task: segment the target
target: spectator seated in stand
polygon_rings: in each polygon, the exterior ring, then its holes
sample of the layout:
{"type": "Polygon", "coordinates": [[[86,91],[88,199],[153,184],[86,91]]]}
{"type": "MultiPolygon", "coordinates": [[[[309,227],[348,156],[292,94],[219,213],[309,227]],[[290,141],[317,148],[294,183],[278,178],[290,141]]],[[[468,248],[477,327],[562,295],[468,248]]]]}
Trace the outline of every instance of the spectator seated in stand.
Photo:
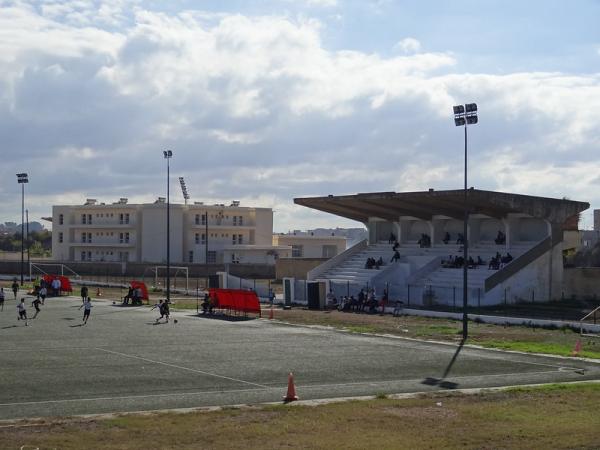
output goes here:
{"type": "Polygon", "coordinates": [[[372,263],[372,259],[373,258],[369,257],[366,262],[364,267],[366,268],[364,269],[372,269],[373,265],[372,263]]]}
{"type": "Polygon", "coordinates": [[[477,263],[475,264],[480,265],[485,265],[485,261],[483,260],[482,260],[481,256],[478,255],[477,258],[477,263]]]}
{"type": "Polygon", "coordinates": [[[488,266],[488,270],[498,270],[500,267],[500,261],[498,257],[496,256],[491,258],[488,266]]]}
{"type": "Polygon", "coordinates": [[[418,241],[420,248],[429,247],[431,246],[431,240],[428,234],[423,233],[418,241]]]}
{"type": "Polygon", "coordinates": [[[511,254],[507,252],[507,255],[501,258],[500,262],[503,264],[507,264],[511,262],[514,259],[511,254]]]}
{"type": "Polygon", "coordinates": [[[468,268],[473,269],[475,269],[477,266],[476,262],[474,260],[471,256],[469,256],[468,261],[468,268]]]}
{"type": "Polygon", "coordinates": [[[500,229],[495,240],[495,243],[498,245],[502,245],[506,243],[506,236],[500,229]]]}
{"type": "Polygon", "coordinates": [[[442,241],[444,244],[448,244],[448,243],[451,239],[451,237],[449,233],[450,232],[446,232],[442,241]]]}
{"type": "Polygon", "coordinates": [[[464,258],[462,256],[458,256],[454,258],[454,263],[453,267],[455,268],[459,268],[463,267],[464,262],[464,258]]]}
{"type": "Polygon", "coordinates": [[[395,241],[392,247],[392,251],[396,251],[399,247],[400,245],[398,241],[395,241]]]}
{"type": "Polygon", "coordinates": [[[379,267],[385,264],[384,263],[382,257],[380,256],[378,260],[375,263],[375,268],[377,269],[381,268],[379,267]]]}
{"type": "Polygon", "coordinates": [[[457,239],[456,242],[457,245],[463,245],[464,243],[464,237],[462,233],[458,233],[457,239]]]}

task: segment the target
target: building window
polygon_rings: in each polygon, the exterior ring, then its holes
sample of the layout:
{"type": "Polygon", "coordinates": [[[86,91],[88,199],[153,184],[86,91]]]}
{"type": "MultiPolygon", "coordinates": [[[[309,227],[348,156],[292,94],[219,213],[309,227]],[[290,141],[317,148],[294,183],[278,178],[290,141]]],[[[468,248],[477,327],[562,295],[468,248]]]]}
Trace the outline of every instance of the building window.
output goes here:
{"type": "Polygon", "coordinates": [[[216,251],[208,251],[208,258],[207,263],[210,264],[215,264],[216,262],[216,251]]]}
{"type": "Polygon", "coordinates": [[[92,243],[92,233],[88,233],[88,243],[92,243]]]}
{"type": "Polygon", "coordinates": [[[301,245],[292,245],[292,257],[302,257],[303,255],[303,246],[301,245]]]}
{"type": "Polygon", "coordinates": [[[63,232],[59,232],[58,237],[58,239],[59,243],[63,243],[63,232]]]}
{"type": "Polygon", "coordinates": [[[195,214],[195,225],[199,225],[200,223],[200,214],[195,214]]]}
{"type": "Polygon", "coordinates": [[[206,225],[207,217],[207,213],[202,215],[201,216],[201,225],[206,225]]]}
{"type": "Polygon", "coordinates": [[[81,261],[85,261],[86,259],[86,253],[87,252],[83,251],[81,253],[81,261]]]}
{"type": "Polygon", "coordinates": [[[193,263],[194,261],[194,253],[191,249],[188,254],[188,261],[189,263],[193,263]]]}
{"type": "Polygon", "coordinates": [[[119,233],[119,242],[121,245],[124,241],[124,233],[119,233]]]}
{"type": "Polygon", "coordinates": [[[125,215],[125,224],[129,224],[130,220],[130,215],[131,214],[127,213],[125,215]]]}
{"type": "Polygon", "coordinates": [[[243,226],[243,217],[241,216],[239,216],[238,222],[239,226],[243,226]]]}
{"type": "Polygon", "coordinates": [[[205,245],[206,243],[206,236],[203,232],[201,235],[201,244],[205,245]]]}
{"type": "Polygon", "coordinates": [[[129,231],[128,233],[127,231],[125,234],[125,243],[129,243],[130,235],[129,231]]]}
{"type": "Polygon", "coordinates": [[[82,224],[86,224],[87,222],[87,216],[86,214],[82,214],[81,216],[82,222],[82,224]]]}
{"type": "Polygon", "coordinates": [[[64,221],[64,216],[63,214],[59,214],[59,225],[63,225],[64,221]]]}
{"type": "Polygon", "coordinates": [[[200,242],[200,235],[199,233],[195,233],[195,244],[199,244],[200,242]]]}
{"type": "Polygon", "coordinates": [[[232,244],[235,245],[237,244],[237,236],[234,234],[232,234],[232,244]]]}
{"type": "Polygon", "coordinates": [[[238,236],[238,242],[241,246],[243,243],[243,236],[244,235],[240,234],[238,236]]]}
{"type": "Polygon", "coordinates": [[[92,255],[91,251],[88,251],[87,254],[87,259],[91,261],[92,260],[92,256],[90,255],[92,255]]]}
{"type": "Polygon", "coordinates": [[[237,226],[237,216],[233,216],[233,226],[237,226]]]}
{"type": "Polygon", "coordinates": [[[236,263],[236,256],[233,252],[231,255],[231,261],[232,263],[236,263]]]}
{"type": "Polygon", "coordinates": [[[124,222],[124,215],[125,214],[121,213],[119,215],[119,224],[123,224],[124,222]]]}
{"type": "Polygon", "coordinates": [[[87,241],[87,233],[83,232],[85,233],[82,233],[81,237],[81,241],[82,243],[86,243],[87,241]]]}
{"type": "Polygon", "coordinates": [[[88,224],[90,224],[91,226],[92,222],[92,214],[88,214],[88,224]]]}

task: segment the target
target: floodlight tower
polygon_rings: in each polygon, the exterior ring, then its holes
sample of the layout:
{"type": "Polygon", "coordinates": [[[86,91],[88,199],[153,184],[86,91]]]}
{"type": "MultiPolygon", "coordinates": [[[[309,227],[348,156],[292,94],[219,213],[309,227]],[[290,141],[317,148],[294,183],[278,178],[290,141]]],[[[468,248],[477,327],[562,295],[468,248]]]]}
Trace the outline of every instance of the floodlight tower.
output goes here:
{"type": "Polygon", "coordinates": [[[468,229],[469,211],[467,191],[467,125],[473,125],[478,123],[477,106],[474,102],[469,104],[453,106],[455,125],[464,127],[464,212],[463,235],[463,327],[463,340],[466,340],[468,336],[468,316],[467,312],[468,306],[468,236],[467,238],[468,229]]]}
{"type": "Polygon", "coordinates": [[[24,232],[25,234],[24,225],[24,185],[28,183],[28,173],[20,173],[16,174],[18,182],[18,184],[21,184],[22,190],[22,218],[21,223],[22,221],[21,228],[21,260],[20,277],[21,281],[20,283],[22,287],[24,283],[24,232]]]}
{"type": "Polygon", "coordinates": [[[187,205],[188,201],[190,198],[184,179],[184,177],[179,177],[179,180],[184,200],[185,205],[187,205]]]}
{"type": "Polygon", "coordinates": [[[164,158],[167,162],[167,282],[166,291],[167,303],[170,303],[170,189],[169,185],[170,177],[170,160],[173,154],[171,150],[163,151],[164,158]]]}

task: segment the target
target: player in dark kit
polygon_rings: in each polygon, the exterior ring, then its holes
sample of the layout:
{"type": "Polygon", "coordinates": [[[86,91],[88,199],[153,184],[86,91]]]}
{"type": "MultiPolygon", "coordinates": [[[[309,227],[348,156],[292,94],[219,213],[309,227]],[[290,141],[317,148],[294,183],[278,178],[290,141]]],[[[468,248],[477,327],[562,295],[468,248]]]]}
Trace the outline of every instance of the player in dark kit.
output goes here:
{"type": "Polygon", "coordinates": [[[39,297],[38,297],[34,299],[32,303],[32,306],[35,307],[36,312],[32,319],[35,319],[39,313],[40,312],[40,308],[39,306],[41,303],[41,301],[39,297]]]}

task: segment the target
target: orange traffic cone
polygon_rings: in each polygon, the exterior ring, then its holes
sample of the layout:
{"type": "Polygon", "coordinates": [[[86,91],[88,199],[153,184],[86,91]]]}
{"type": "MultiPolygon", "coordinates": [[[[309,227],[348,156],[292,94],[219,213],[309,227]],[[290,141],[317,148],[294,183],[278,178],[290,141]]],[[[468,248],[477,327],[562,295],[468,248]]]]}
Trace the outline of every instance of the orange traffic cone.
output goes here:
{"type": "Polygon", "coordinates": [[[269,320],[272,320],[274,318],[274,314],[273,307],[271,307],[269,313],[269,320]]]}
{"type": "Polygon", "coordinates": [[[100,289],[98,286],[96,294],[97,298],[98,297],[102,296],[102,294],[100,289]]]}
{"type": "Polygon", "coordinates": [[[581,341],[579,340],[578,339],[573,350],[572,355],[573,356],[579,356],[580,353],[582,349],[581,341]]]}
{"type": "Polygon", "coordinates": [[[299,400],[299,398],[296,394],[294,382],[293,373],[290,372],[288,376],[288,385],[286,398],[285,396],[283,400],[285,404],[290,402],[299,400]]]}

